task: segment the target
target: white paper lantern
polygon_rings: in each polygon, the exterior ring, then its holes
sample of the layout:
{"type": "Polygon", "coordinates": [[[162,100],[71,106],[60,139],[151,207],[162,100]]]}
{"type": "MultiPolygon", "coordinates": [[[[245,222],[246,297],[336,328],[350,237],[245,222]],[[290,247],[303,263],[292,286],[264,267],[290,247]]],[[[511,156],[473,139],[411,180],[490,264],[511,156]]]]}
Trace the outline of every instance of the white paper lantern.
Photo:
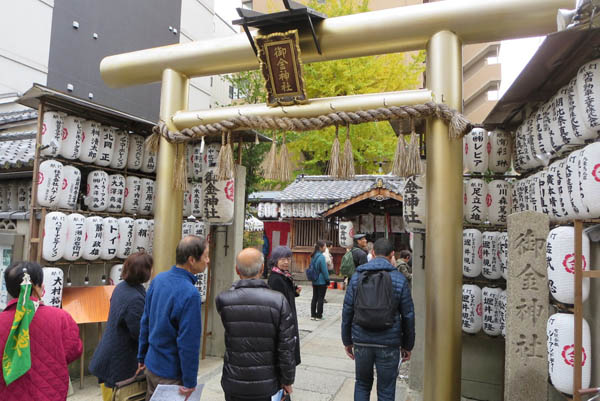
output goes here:
{"type": "Polygon", "coordinates": [[[498,232],[483,232],[482,237],[482,274],[486,279],[495,280],[501,278],[501,272],[499,260],[498,261],[497,239],[500,233],[498,232]]]}
{"type": "Polygon", "coordinates": [[[123,268],[123,264],[112,265],[110,272],[109,278],[111,286],[112,285],[117,285],[123,281],[121,277],[123,268]]]}
{"type": "Polygon", "coordinates": [[[582,135],[584,140],[594,140],[598,138],[600,131],[600,59],[595,59],[581,66],[578,71],[576,82],[576,94],[575,103],[581,117],[582,127],[582,135]]]}
{"type": "MultiPolygon", "coordinates": [[[[298,206],[298,217],[302,218],[306,217],[305,211],[306,212],[305,204],[303,203],[299,203],[298,206]]],[[[270,214],[270,207],[268,213],[270,214]]]]}
{"type": "Polygon", "coordinates": [[[514,169],[518,172],[525,172],[525,166],[526,142],[524,134],[524,129],[525,125],[523,122],[515,131],[514,137],[515,141],[515,151],[512,156],[513,160],[514,169]]]}
{"type": "Polygon", "coordinates": [[[108,206],[108,195],[109,175],[104,171],[100,170],[96,170],[89,173],[87,179],[87,186],[85,203],[89,210],[94,211],[105,211],[108,206]]]}
{"type": "Polygon", "coordinates": [[[566,85],[557,92],[553,99],[554,107],[550,126],[551,141],[553,142],[558,154],[564,154],[570,152],[576,145],[572,143],[573,138],[575,137],[569,107],[569,85],[566,85]]]}
{"type": "Polygon", "coordinates": [[[203,159],[204,163],[203,166],[203,176],[207,171],[209,169],[213,169],[217,167],[217,162],[221,146],[219,143],[212,143],[206,145],[204,150],[203,159]]]}
{"type": "Polygon", "coordinates": [[[491,224],[496,225],[507,225],[507,217],[511,210],[511,187],[510,183],[504,180],[492,180],[488,185],[487,195],[486,199],[489,199],[488,212],[488,219],[491,224]]]}
{"type": "Polygon", "coordinates": [[[202,191],[204,213],[202,219],[211,225],[227,225],[232,223],[234,210],[235,183],[233,179],[220,181],[215,177],[216,170],[212,169],[204,172],[202,191]]]}
{"type": "Polygon", "coordinates": [[[507,279],[508,275],[508,232],[500,232],[496,239],[497,261],[502,278],[507,279]]]}
{"type": "Polygon", "coordinates": [[[141,178],[133,176],[128,176],[126,179],[125,195],[124,200],[124,209],[123,207],[125,213],[133,214],[138,213],[140,205],[141,193],[141,178]]]}
{"type": "Polygon", "coordinates": [[[134,237],[134,219],[127,217],[123,217],[118,219],[118,223],[119,235],[117,243],[117,257],[122,259],[126,259],[132,252],[133,243],[134,237]]]}
{"type": "Polygon", "coordinates": [[[118,220],[113,217],[104,217],[102,224],[103,224],[102,231],[102,243],[100,251],[100,258],[104,260],[110,260],[116,258],[117,254],[117,248],[119,235],[119,231],[118,220]]]}
{"type": "MultiPolygon", "coordinates": [[[[271,214],[272,218],[277,219],[279,216],[279,205],[280,204],[272,202],[274,203],[271,203],[271,214]]],[[[312,218],[316,218],[317,216],[317,211],[316,204],[312,203],[310,205],[312,218]]]]}
{"type": "Polygon", "coordinates": [[[259,202],[258,207],[257,205],[258,217],[259,219],[263,219],[265,216],[265,205],[263,202],[259,202]]]}
{"type": "Polygon", "coordinates": [[[568,85],[568,105],[570,120],[571,121],[572,135],[569,139],[569,143],[572,145],[580,145],[585,143],[585,139],[584,132],[585,110],[577,106],[577,75],[571,79],[568,85]]]}
{"type": "Polygon", "coordinates": [[[79,194],[81,176],[81,172],[76,168],[72,166],[64,166],[61,187],[59,194],[58,207],[68,209],[74,209],[76,205],[79,194]]]}
{"type": "Polygon", "coordinates": [[[497,336],[501,334],[501,312],[499,303],[502,290],[503,289],[497,288],[484,287],[482,290],[483,314],[483,331],[488,335],[493,336],[497,336]]]}
{"type": "Polygon", "coordinates": [[[42,297],[42,301],[44,305],[60,308],[62,301],[62,296],[64,284],[64,273],[61,268],[51,267],[43,267],[43,284],[45,291],[42,297]]]}
{"type": "Polygon", "coordinates": [[[572,171],[567,167],[568,162],[567,158],[558,161],[558,165],[557,178],[558,176],[557,184],[561,207],[564,211],[564,215],[560,221],[570,221],[577,216],[571,200],[571,194],[572,190],[569,189],[569,183],[572,184],[574,176],[578,173],[572,171]]]}
{"type": "Polygon", "coordinates": [[[587,214],[591,217],[595,218],[600,217],[600,142],[596,142],[585,147],[581,153],[579,165],[580,195],[583,200],[583,204],[588,210],[587,214]]]}
{"type": "Polygon", "coordinates": [[[42,256],[45,261],[57,261],[63,257],[67,236],[66,214],[59,212],[52,212],[47,214],[44,223],[42,256]]]}
{"type": "Polygon", "coordinates": [[[183,201],[183,216],[187,217],[191,215],[192,215],[192,193],[189,189],[184,192],[183,201]]]}
{"type": "Polygon", "coordinates": [[[488,168],[488,134],[486,130],[482,128],[473,128],[470,132],[463,137],[463,148],[464,152],[463,157],[463,166],[466,171],[474,173],[484,173],[488,168]]]}
{"type": "Polygon", "coordinates": [[[190,220],[186,221],[185,220],[182,224],[182,238],[185,238],[186,236],[193,235],[194,231],[194,221],[190,220]]]}
{"type": "Polygon", "coordinates": [[[536,152],[534,156],[536,160],[536,166],[541,166],[544,164],[542,159],[540,157],[551,155],[553,154],[553,149],[550,136],[549,126],[548,124],[544,125],[544,109],[549,106],[542,104],[534,115],[535,123],[535,127],[534,132],[535,134],[534,141],[536,144],[535,148],[536,152]]]}
{"type": "Polygon", "coordinates": [[[482,316],[483,312],[482,297],[482,291],[477,285],[464,284],[462,287],[462,330],[467,333],[474,334],[480,331],[482,327],[482,316]]]}
{"type": "Polygon", "coordinates": [[[134,227],[133,252],[147,251],[149,247],[149,225],[148,220],[144,219],[136,219],[134,222],[134,227]]]}
{"type": "Polygon", "coordinates": [[[38,205],[45,207],[55,207],[58,205],[59,197],[59,193],[62,183],[62,176],[63,164],[55,160],[46,160],[39,164],[38,178],[37,199],[38,205]]]}
{"type": "Polygon", "coordinates": [[[501,333],[505,338],[506,334],[506,320],[507,298],[507,294],[506,290],[503,290],[500,294],[498,302],[498,306],[500,311],[500,327],[501,333]]]}
{"type": "Polygon", "coordinates": [[[411,229],[424,229],[426,225],[426,195],[425,176],[413,176],[408,178],[407,179],[404,189],[403,210],[403,215],[408,228],[411,229]]]}
{"type": "MultiPolygon", "coordinates": [[[[573,381],[575,360],[574,331],[575,320],[573,314],[562,313],[552,314],[548,320],[547,327],[548,354],[549,374],[551,382],[558,391],[568,394],[573,394],[573,381]]],[[[582,331],[581,377],[582,381],[582,388],[586,388],[590,387],[591,378],[592,356],[590,327],[587,321],[583,318],[582,331]]]]}
{"type": "Polygon", "coordinates": [[[153,179],[141,178],[141,188],[140,201],[139,214],[144,215],[148,215],[152,214],[155,196],[155,183],[153,179]]]}
{"type": "Polygon", "coordinates": [[[284,219],[288,218],[289,216],[287,208],[287,204],[283,203],[281,203],[280,206],[280,210],[281,218],[284,219]]]}
{"type": "Polygon", "coordinates": [[[114,174],[109,176],[108,195],[108,203],[106,211],[113,213],[121,213],[123,209],[125,193],[126,180],[124,176],[119,174],[114,174]]]}
{"type": "Polygon", "coordinates": [[[141,168],[143,160],[144,154],[144,138],[140,135],[129,135],[129,150],[127,160],[127,168],[130,170],[137,170],[141,168]]]}
{"type": "Polygon", "coordinates": [[[63,258],[69,261],[74,261],[82,257],[85,243],[85,218],[82,214],[73,213],[68,215],[66,219],[67,229],[67,237],[63,254],[63,258]]]}
{"type": "Polygon", "coordinates": [[[191,213],[193,216],[200,217],[203,215],[203,200],[202,187],[203,187],[202,183],[194,183],[191,187],[191,213]]]}
{"type": "Polygon", "coordinates": [[[72,160],[79,158],[81,150],[83,127],[84,120],[78,117],[69,115],[63,118],[63,129],[61,143],[59,153],[62,157],[72,160]]]}
{"type": "Polygon", "coordinates": [[[292,206],[292,217],[299,217],[299,203],[293,203],[292,206]]]}
{"type": "Polygon", "coordinates": [[[187,144],[188,168],[188,173],[191,178],[196,179],[201,179],[202,177],[203,167],[204,163],[203,159],[202,146],[201,144],[187,144]]]}
{"type": "Polygon", "coordinates": [[[44,156],[48,156],[53,157],[59,155],[62,140],[63,130],[63,121],[67,114],[54,111],[48,111],[44,113],[43,117],[41,141],[41,154],[44,156]]]}
{"type": "Polygon", "coordinates": [[[558,160],[549,166],[546,179],[548,187],[549,201],[550,203],[549,208],[551,213],[550,218],[552,221],[563,220],[567,217],[567,212],[565,202],[565,198],[563,195],[564,188],[566,187],[566,178],[564,175],[564,169],[561,168],[561,160],[558,160]]]}
{"type": "Polygon", "coordinates": [[[579,167],[579,160],[583,150],[570,153],[566,159],[565,169],[566,183],[566,191],[571,208],[577,218],[586,218],[591,217],[587,208],[584,204],[581,195],[580,190],[579,167]]]}
{"type": "Polygon", "coordinates": [[[194,222],[193,231],[193,235],[200,236],[204,238],[206,238],[207,234],[207,225],[202,221],[196,221],[194,222]]]}
{"type": "Polygon", "coordinates": [[[87,260],[96,260],[100,257],[100,253],[102,245],[103,233],[103,221],[102,217],[96,216],[92,216],[85,219],[84,232],[84,244],[82,257],[87,260]]]}
{"type": "Polygon", "coordinates": [[[487,196],[487,185],[483,179],[470,179],[467,183],[466,201],[467,213],[466,220],[471,223],[476,224],[484,223],[487,219],[488,211],[487,212],[488,206],[487,205],[490,201],[487,196]]]}
{"type": "Polygon", "coordinates": [[[505,173],[510,168],[511,160],[512,138],[510,133],[501,129],[497,129],[492,131],[488,138],[488,147],[489,151],[488,160],[488,168],[495,173],[505,173]]]}
{"type": "Polygon", "coordinates": [[[556,110],[555,96],[551,98],[551,99],[541,106],[541,108],[543,115],[543,130],[548,138],[544,138],[548,143],[547,153],[552,156],[557,155],[560,149],[556,136],[559,134],[555,131],[557,130],[557,125],[554,121],[556,110]]]}
{"type": "Polygon", "coordinates": [[[154,220],[152,219],[148,221],[148,246],[147,253],[152,256],[153,252],[154,231],[154,220]]]}
{"type": "Polygon", "coordinates": [[[111,164],[114,152],[116,145],[115,141],[116,139],[115,134],[117,129],[113,127],[101,125],[100,129],[100,133],[99,148],[97,157],[94,164],[101,166],[108,166],[111,164]]]}
{"type": "Polygon", "coordinates": [[[157,153],[149,150],[145,148],[142,163],[140,170],[143,172],[147,173],[151,173],[155,172],[157,163],[157,153]]]}
{"type": "Polygon", "coordinates": [[[100,124],[91,120],[87,120],[82,123],[82,136],[81,149],[79,159],[80,160],[86,163],[94,163],[98,156],[100,137],[100,128],[101,128],[100,124]]]}
{"type": "MultiPolygon", "coordinates": [[[[557,301],[568,304],[574,304],[574,281],[575,263],[574,240],[574,227],[561,226],[550,231],[548,236],[547,243],[548,277],[550,292],[557,301]]],[[[590,256],[590,243],[589,238],[585,232],[582,236],[582,266],[583,270],[589,270],[590,256]]],[[[589,278],[584,278],[582,286],[582,296],[584,301],[588,298],[590,285],[589,278]]]]}
{"type": "Polygon", "coordinates": [[[129,137],[127,132],[123,130],[115,130],[115,144],[114,151],[110,165],[111,168],[119,169],[123,169],[127,164],[129,148],[129,137]]]}
{"type": "Polygon", "coordinates": [[[463,229],[463,275],[466,277],[476,277],[480,275],[482,271],[483,255],[483,247],[482,242],[483,240],[481,231],[474,229],[463,229]]]}
{"type": "Polygon", "coordinates": [[[338,225],[339,239],[339,243],[341,247],[348,248],[352,247],[353,243],[353,237],[355,233],[354,230],[354,226],[352,222],[348,221],[341,221],[338,225]]]}

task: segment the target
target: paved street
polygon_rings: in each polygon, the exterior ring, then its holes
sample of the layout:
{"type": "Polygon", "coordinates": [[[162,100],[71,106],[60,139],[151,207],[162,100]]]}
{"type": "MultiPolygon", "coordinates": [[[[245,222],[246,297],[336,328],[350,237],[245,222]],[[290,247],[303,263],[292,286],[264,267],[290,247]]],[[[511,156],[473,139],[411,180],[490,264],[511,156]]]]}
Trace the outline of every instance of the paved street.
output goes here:
{"type": "MultiPolygon", "coordinates": [[[[341,314],[344,292],[339,290],[328,290],[326,297],[328,301],[324,309],[324,321],[310,321],[310,305],[312,290],[309,285],[304,287],[302,295],[296,299],[298,313],[301,342],[301,353],[302,363],[298,366],[292,399],[296,401],[347,401],[353,399],[354,379],[354,362],[346,356],[341,342],[340,333],[341,314]]],[[[206,383],[201,400],[212,401],[224,400],[220,383],[222,364],[222,358],[209,358],[200,362],[199,383],[206,383]]],[[[85,390],[75,389],[75,394],[69,397],[69,401],[90,401],[101,400],[100,391],[94,377],[87,377],[85,390]]],[[[397,393],[396,400],[419,400],[418,395],[407,396],[406,378],[408,374],[408,364],[401,369],[401,374],[397,384],[397,393]]],[[[375,390],[370,400],[376,400],[375,390]]],[[[73,384],[78,388],[78,382],[73,384]]]]}

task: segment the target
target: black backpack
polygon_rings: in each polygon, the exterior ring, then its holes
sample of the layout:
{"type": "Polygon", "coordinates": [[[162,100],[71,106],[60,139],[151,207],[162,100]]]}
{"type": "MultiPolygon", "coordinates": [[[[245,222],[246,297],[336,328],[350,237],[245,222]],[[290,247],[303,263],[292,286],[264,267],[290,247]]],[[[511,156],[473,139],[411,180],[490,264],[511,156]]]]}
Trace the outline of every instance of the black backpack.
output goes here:
{"type": "Polygon", "coordinates": [[[372,331],[380,331],[388,329],[393,326],[397,309],[397,304],[394,299],[392,280],[388,271],[380,270],[374,271],[364,271],[360,273],[355,293],[353,322],[365,329],[372,331]]]}

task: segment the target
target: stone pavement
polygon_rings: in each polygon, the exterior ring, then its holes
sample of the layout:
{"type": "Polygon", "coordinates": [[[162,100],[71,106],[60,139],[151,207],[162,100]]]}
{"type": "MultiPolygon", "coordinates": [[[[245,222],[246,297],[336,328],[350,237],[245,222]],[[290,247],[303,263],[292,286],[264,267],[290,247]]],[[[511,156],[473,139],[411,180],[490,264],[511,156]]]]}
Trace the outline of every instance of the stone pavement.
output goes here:
{"type": "MultiPolygon", "coordinates": [[[[349,401],[353,399],[354,379],[354,362],[345,355],[340,335],[341,314],[344,292],[340,290],[328,290],[326,297],[328,301],[324,308],[324,321],[310,321],[310,303],[313,289],[309,285],[303,285],[302,295],[296,299],[301,341],[301,356],[302,362],[297,368],[296,379],[293,389],[292,400],[297,401],[349,401]]],[[[225,399],[220,384],[222,365],[222,358],[211,357],[201,361],[198,382],[205,384],[202,400],[209,401],[217,401],[225,399]]],[[[92,401],[101,400],[100,390],[94,377],[86,377],[86,384],[84,390],[79,390],[79,382],[74,380],[75,394],[68,398],[68,401],[92,401]]],[[[417,401],[421,399],[420,394],[408,394],[407,386],[408,364],[402,367],[397,384],[396,401],[410,400],[417,401]]],[[[371,400],[376,400],[375,382],[371,400]]]]}

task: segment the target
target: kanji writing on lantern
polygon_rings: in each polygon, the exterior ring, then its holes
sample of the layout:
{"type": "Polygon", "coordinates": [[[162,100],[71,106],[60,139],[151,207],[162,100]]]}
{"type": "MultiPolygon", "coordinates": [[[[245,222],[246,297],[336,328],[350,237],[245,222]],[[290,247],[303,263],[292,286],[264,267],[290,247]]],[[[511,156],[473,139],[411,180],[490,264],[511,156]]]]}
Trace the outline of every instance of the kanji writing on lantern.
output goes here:
{"type": "Polygon", "coordinates": [[[215,185],[217,181],[216,177],[213,173],[213,171],[209,171],[205,174],[204,179],[205,184],[204,191],[204,200],[203,200],[205,216],[207,218],[220,218],[220,214],[218,213],[217,206],[219,204],[219,200],[217,196],[218,190],[215,185]]]}

